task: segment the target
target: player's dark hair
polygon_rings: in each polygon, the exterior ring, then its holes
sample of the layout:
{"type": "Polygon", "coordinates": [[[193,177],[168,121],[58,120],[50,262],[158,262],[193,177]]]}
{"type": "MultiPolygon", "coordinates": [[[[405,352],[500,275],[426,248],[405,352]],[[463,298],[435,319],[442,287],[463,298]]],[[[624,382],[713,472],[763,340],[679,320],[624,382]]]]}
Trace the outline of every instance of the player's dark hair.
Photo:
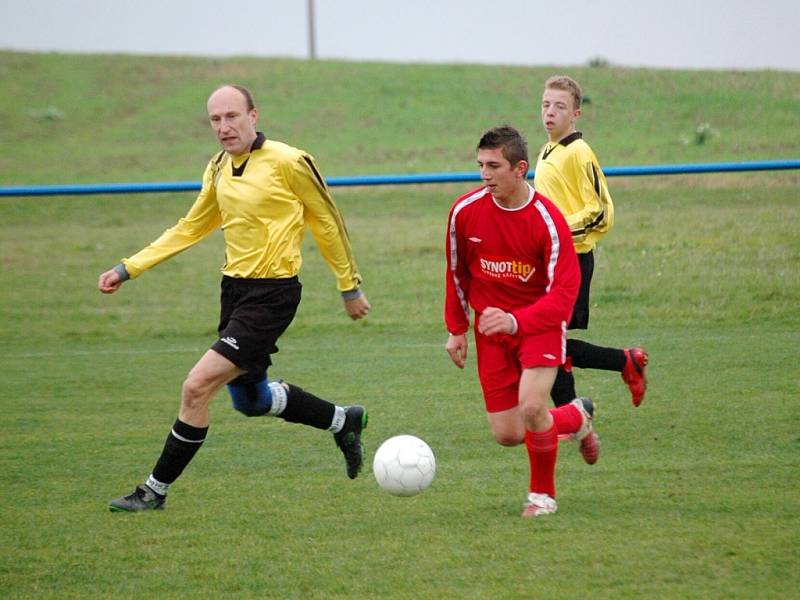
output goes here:
{"type": "Polygon", "coordinates": [[[253,96],[249,89],[239,85],[232,85],[232,87],[240,92],[245,98],[247,106],[248,111],[255,109],[255,104],[253,96]]]}
{"type": "Polygon", "coordinates": [[[242,94],[246,102],[248,112],[255,108],[255,104],[253,96],[250,90],[240,85],[234,84],[225,84],[218,86],[215,91],[217,91],[223,88],[228,87],[232,88],[236,90],[242,94]]]}
{"type": "Polygon", "coordinates": [[[477,146],[477,150],[484,149],[495,149],[500,148],[504,158],[509,161],[512,167],[516,165],[521,161],[528,161],[528,153],[527,142],[519,132],[514,128],[507,125],[493,128],[485,132],[481,138],[477,146]]]}

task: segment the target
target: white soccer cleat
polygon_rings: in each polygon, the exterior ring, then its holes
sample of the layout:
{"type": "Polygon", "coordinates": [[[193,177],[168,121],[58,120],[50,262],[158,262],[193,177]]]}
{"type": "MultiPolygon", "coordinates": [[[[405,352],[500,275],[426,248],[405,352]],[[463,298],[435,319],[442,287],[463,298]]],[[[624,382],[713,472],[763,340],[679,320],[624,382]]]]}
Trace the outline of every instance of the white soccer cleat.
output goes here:
{"type": "Polygon", "coordinates": [[[532,493],[528,494],[528,499],[520,516],[524,518],[529,518],[551,514],[557,512],[557,503],[553,498],[546,494],[532,493]]]}

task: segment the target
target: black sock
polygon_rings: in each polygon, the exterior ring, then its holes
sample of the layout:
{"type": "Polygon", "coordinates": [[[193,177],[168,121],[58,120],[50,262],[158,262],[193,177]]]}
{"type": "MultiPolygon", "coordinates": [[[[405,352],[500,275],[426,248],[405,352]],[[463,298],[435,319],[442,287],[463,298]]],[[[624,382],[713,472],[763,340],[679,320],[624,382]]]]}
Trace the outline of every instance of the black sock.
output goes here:
{"type": "Polygon", "coordinates": [[[171,484],[178,478],[199,449],[206,437],[208,427],[198,428],[187,424],[178,419],[167,438],[162,453],[153,470],[152,475],[158,481],[165,484],[171,484]]]}
{"type": "Polygon", "coordinates": [[[563,367],[559,367],[555,381],[551,390],[551,397],[555,406],[558,407],[567,404],[576,398],[575,384],[574,377],[571,371],[565,371],[563,367]]]}
{"type": "Polygon", "coordinates": [[[573,339],[567,339],[567,354],[571,359],[574,367],[615,371],[622,372],[626,362],[624,351],[618,348],[600,347],[581,340],[573,339]]]}
{"type": "Polygon", "coordinates": [[[311,426],[320,429],[326,430],[331,427],[336,407],[331,403],[315,396],[294,385],[289,384],[286,407],[279,416],[287,421],[311,426]]]}

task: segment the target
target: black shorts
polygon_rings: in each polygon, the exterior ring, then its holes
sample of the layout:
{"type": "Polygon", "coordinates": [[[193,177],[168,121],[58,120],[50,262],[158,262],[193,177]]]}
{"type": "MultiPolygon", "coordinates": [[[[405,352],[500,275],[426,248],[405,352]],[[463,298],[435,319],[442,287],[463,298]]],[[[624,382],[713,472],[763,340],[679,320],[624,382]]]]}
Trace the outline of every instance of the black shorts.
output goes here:
{"type": "Polygon", "coordinates": [[[224,276],[221,285],[221,311],[218,329],[220,338],[211,348],[239,367],[248,371],[246,377],[250,382],[262,379],[271,363],[270,355],[278,352],[277,341],[293,320],[300,301],[302,287],[297,277],[285,279],[243,279],[224,276]]]}
{"type": "Polygon", "coordinates": [[[579,292],[575,304],[571,320],[567,329],[587,329],[589,321],[589,302],[591,280],[593,275],[594,265],[594,260],[593,251],[577,254],[581,273],[581,282],[579,292]]]}

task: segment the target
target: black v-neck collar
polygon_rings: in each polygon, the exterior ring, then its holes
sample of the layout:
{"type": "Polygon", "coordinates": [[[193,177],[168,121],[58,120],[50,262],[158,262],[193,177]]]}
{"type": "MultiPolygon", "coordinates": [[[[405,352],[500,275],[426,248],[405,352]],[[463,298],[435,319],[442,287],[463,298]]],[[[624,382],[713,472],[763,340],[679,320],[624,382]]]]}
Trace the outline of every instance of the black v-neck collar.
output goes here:
{"type": "Polygon", "coordinates": [[[577,140],[582,138],[582,134],[580,131],[576,131],[562,139],[557,143],[551,145],[547,144],[544,149],[542,156],[542,160],[546,160],[556,147],[560,145],[566,147],[571,143],[577,140]]]}
{"type": "MultiPolygon", "coordinates": [[[[250,153],[261,148],[265,142],[266,138],[263,132],[257,132],[256,138],[252,144],[250,149],[250,153]]],[[[250,156],[248,156],[242,164],[237,167],[233,165],[233,160],[231,160],[232,172],[232,176],[236,177],[240,177],[243,175],[245,168],[249,161],[250,156]]]]}

